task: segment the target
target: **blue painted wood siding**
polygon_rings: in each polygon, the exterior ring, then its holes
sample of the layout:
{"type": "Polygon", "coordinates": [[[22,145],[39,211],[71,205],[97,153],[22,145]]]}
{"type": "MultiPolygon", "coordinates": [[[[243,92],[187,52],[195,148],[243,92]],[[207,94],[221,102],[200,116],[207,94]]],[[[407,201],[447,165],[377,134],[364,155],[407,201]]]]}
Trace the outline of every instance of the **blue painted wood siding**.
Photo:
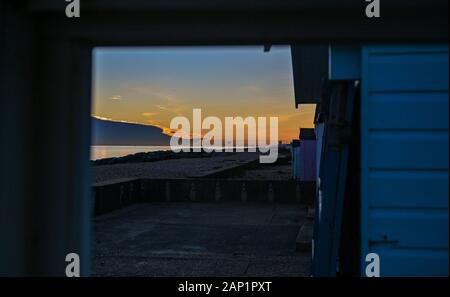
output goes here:
{"type": "Polygon", "coordinates": [[[365,275],[365,257],[367,253],[374,252],[380,255],[381,276],[421,276],[448,275],[448,219],[449,189],[448,181],[449,153],[448,115],[449,111],[448,82],[449,77],[448,46],[366,46],[362,48],[361,109],[361,274],[365,275]]]}

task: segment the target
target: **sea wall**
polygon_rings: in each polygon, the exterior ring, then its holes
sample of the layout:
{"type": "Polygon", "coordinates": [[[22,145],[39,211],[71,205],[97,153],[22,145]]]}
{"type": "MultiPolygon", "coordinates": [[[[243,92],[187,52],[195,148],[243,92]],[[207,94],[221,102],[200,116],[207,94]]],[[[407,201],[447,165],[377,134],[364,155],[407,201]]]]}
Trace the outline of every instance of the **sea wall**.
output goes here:
{"type": "Polygon", "coordinates": [[[92,211],[95,216],[128,206],[134,203],[163,202],[215,202],[228,201],[278,203],[298,203],[308,206],[312,206],[315,194],[315,182],[306,182],[290,180],[255,180],[200,178],[147,179],[126,179],[94,184],[92,188],[92,211]]]}

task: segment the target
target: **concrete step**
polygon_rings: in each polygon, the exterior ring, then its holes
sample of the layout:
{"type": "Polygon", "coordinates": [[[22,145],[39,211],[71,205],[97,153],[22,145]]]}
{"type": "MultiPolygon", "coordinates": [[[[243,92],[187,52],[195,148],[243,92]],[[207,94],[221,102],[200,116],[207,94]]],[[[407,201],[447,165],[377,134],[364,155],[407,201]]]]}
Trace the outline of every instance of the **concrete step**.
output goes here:
{"type": "Polygon", "coordinates": [[[308,207],[307,216],[305,217],[309,220],[314,220],[315,216],[315,208],[311,207],[308,207]]]}
{"type": "Polygon", "coordinates": [[[313,224],[304,224],[306,225],[302,225],[298,233],[296,240],[296,251],[306,252],[310,252],[312,247],[313,228],[313,224]]]}

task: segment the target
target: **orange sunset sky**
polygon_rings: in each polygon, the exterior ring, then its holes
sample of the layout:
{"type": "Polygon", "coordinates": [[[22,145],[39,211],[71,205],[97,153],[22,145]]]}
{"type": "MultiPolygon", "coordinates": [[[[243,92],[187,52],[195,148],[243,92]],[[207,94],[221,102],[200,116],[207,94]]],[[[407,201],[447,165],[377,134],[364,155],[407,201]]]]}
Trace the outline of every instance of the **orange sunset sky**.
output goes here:
{"type": "Polygon", "coordinates": [[[164,132],[169,133],[170,122],[173,117],[181,115],[192,119],[192,108],[202,108],[202,117],[215,116],[222,119],[227,116],[240,116],[244,118],[248,116],[277,116],[279,120],[279,139],[285,144],[298,137],[299,128],[313,127],[314,105],[302,105],[299,109],[295,109],[292,72],[291,55],[289,46],[273,46],[270,52],[263,52],[262,46],[247,46],[231,47],[169,47],[135,48],[95,48],[94,53],[93,98],[92,115],[100,118],[151,125],[162,128],[164,132]]]}

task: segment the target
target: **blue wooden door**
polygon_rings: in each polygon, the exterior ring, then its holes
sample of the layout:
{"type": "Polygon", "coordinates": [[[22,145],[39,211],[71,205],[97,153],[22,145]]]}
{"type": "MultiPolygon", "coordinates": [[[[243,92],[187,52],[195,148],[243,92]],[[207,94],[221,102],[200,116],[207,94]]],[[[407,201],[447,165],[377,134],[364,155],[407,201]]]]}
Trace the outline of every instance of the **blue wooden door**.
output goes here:
{"type": "Polygon", "coordinates": [[[449,155],[448,138],[449,111],[448,82],[448,46],[367,46],[362,48],[361,142],[361,274],[365,275],[365,256],[373,251],[379,255],[381,276],[419,276],[448,275],[448,208],[449,196],[448,175],[449,155]]]}

